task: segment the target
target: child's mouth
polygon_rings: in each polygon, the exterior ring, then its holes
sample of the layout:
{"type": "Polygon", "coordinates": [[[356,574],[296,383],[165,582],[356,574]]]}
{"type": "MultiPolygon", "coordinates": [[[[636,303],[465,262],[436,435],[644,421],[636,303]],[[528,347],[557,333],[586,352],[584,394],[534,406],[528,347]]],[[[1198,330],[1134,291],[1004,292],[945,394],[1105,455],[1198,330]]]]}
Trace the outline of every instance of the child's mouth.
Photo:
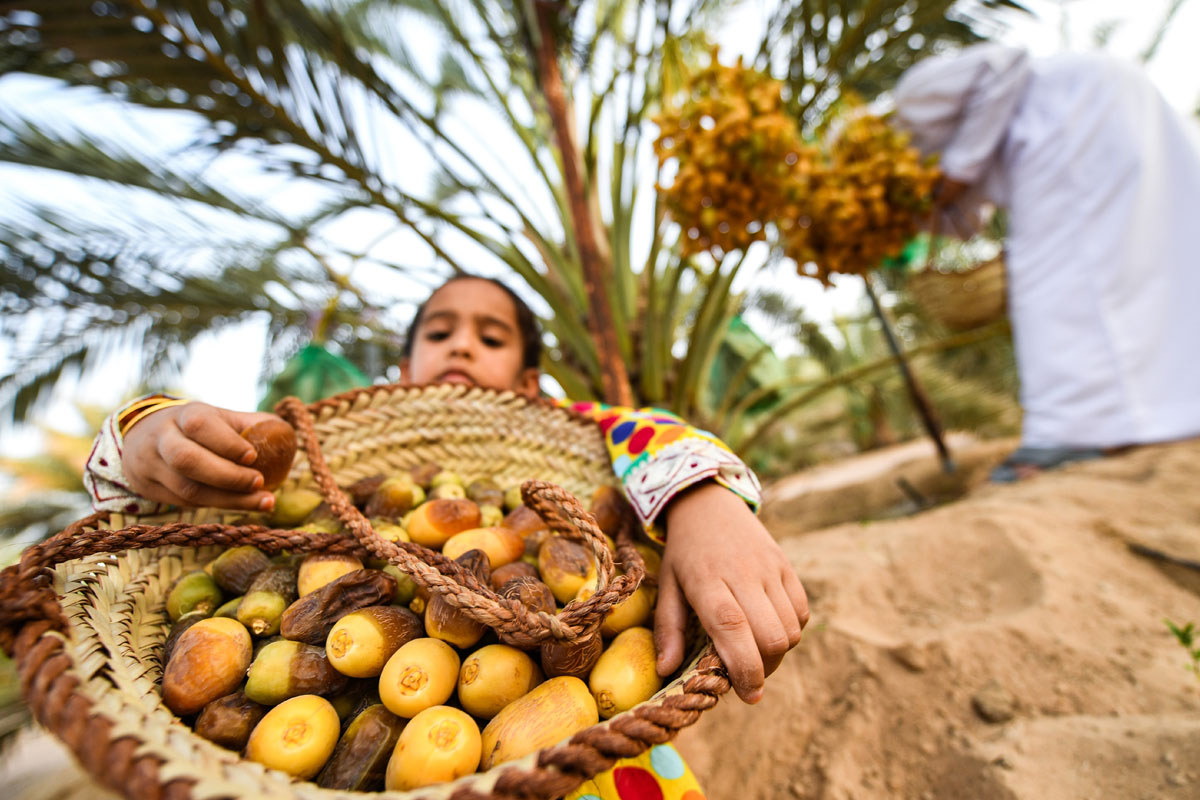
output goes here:
{"type": "Polygon", "coordinates": [[[439,382],[454,383],[458,383],[470,385],[474,385],[475,381],[470,375],[462,371],[456,370],[450,370],[439,375],[439,382]]]}

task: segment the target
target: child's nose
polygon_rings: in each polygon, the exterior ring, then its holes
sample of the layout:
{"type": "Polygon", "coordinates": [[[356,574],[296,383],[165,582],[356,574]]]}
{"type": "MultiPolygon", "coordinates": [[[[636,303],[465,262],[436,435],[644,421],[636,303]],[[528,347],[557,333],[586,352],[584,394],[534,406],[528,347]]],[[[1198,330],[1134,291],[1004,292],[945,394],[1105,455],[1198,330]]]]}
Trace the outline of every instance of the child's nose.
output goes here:
{"type": "Polygon", "coordinates": [[[474,353],[474,343],[473,338],[469,332],[459,331],[452,336],[450,341],[452,353],[470,355],[474,353]]]}

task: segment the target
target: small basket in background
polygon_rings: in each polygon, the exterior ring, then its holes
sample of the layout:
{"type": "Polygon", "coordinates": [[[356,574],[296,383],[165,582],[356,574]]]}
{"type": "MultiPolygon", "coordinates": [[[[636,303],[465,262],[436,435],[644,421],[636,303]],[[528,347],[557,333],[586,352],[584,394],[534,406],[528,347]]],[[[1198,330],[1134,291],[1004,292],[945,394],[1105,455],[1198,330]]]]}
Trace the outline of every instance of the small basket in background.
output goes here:
{"type": "Polygon", "coordinates": [[[1007,288],[1005,262],[1002,254],[965,270],[944,271],[931,267],[911,274],[908,279],[908,288],[914,299],[931,318],[951,330],[960,331],[981,327],[1001,319],[1007,311],[1007,288]]]}

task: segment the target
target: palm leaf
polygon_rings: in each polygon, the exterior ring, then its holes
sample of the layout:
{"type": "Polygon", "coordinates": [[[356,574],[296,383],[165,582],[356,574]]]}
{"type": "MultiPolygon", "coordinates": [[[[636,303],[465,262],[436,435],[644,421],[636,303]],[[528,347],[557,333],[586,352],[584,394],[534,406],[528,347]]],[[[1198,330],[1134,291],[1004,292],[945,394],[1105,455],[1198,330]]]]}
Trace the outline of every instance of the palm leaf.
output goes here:
{"type": "Polygon", "coordinates": [[[0,161],[96,179],[127,187],[140,188],[171,199],[201,203],[243,216],[283,225],[285,220],[260,203],[241,198],[232,188],[213,186],[196,172],[184,174],[159,161],[129,151],[116,142],[103,140],[80,131],[50,130],[15,114],[0,111],[0,161]]]}
{"type": "MultiPolygon", "coordinates": [[[[578,152],[562,152],[556,143],[533,58],[535,5],[477,0],[108,0],[0,0],[9,45],[0,55],[0,71],[50,76],[64,87],[92,87],[151,125],[164,110],[187,112],[197,137],[178,153],[137,153],[79,123],[73,129],[12,113],[0,116],[0,161],[86,177],[120,192],[145,194],[165,203],[170,215],[122,206],[129,219],[105,210],[63,208],[0,226],[2,336],[15,343],[19,327],[59,306],[70,322],[33,341],[48,360],[34,363],[32,350],[19,349],[17,361],[44,385],[92,362],[118,335],[137,340],[151,374],[166,374],[198,332],[262,313],[269,317],[268,373],[309,340],[315,310],[329,308],[330,343],[374,377],[392,361],[396,343],[388,298],[362,293],[347,278],[353,264],[370,262],[403,271],[500,270],[514,275],[540,299],[558,362],[551,371],[571,393],[598,394],[602,360],[588,323],[611,326],[643,401],[693,409],[735,302],[731,270],[712,272],[678,256],[678,232],[647,192],[654,113],[691,66],[707,57],[706,33],[732,5],[726,0],[656,3],[639,0],[596,0],[558,4],[552,24],[569,112],[579,124],[578,152]],[[232,154],[321,196],[320,205],[290,219],[262,197],[236,194],[208,169],[232,154]],[[579,166],[605,269],[591,288],[610,297],[611,319],[592,321],[562,171],[571,161],[579,166]],[[366,243],[337,244],[352,214],[407,233],[401,256],[366,243]],[[92,330],[87,353],[72,350],[65,331],[92,330]],[[639,230],[642,215],[651,223],[646,251],[639,230]]],[[[787,74],[798,114],[813,116],[847,87],[871,94],[888,86],[907,63],[932,47],[979,37],[977,21],[1014,2],[979,0],[965,16],[939,1],[848,0],[817,4],[783,1],[763,37],[759,60],[787,74]]],[[[813,346],[844,368],[871,355],[854,341],[841,350],[813,335],[813,346]]],[[[3,391],[18,392],[23,381],[8,366],[3,391]]]]}
{"type": "Polygon", "coordinates": [[[759,67],[782,64],[790,93],[789,104],[795,116],[808,128],[816,127],[827,109],[847,90],[871,99],[891,87],[903,71],[921,58],[943,48],[980,41],[986,34],[980,31],[983,24],[1000,25],[1004,12],[1029,12],[1022,4],[1009,0],[980,0],[968,8],[955,0],[835,0],[817,5],[808,2],[780,3],[771,19],[755,60],[759,67]]]}
{"type": "Polygon", "coordinates": [[[0,271],[5,277],[5,289],[0,295],[0,335],[15,344],[8,373],[0,378],[0,396],[10,400],[15,419],[22,419],[54,383],[72,371],[86,372],[97,364],[96,352],[107,352],[117,340],[133,332],[143,356],[142,379],[163,383],[177,372],[186,346],[199,335],[262,313],[304,324],[307,318],[299,302],[288,306],[272,299],[267,283],[281,287],[322,279],[318,273],[301,270],[299,263],[255,242],[216,242],[202,238],[190,241],[181,239],[177,230],[144,229],[130,233],[84,225],[42,208],[30,213],[40,223],[36,230],[13,225],[0,228],[0,271]]]}

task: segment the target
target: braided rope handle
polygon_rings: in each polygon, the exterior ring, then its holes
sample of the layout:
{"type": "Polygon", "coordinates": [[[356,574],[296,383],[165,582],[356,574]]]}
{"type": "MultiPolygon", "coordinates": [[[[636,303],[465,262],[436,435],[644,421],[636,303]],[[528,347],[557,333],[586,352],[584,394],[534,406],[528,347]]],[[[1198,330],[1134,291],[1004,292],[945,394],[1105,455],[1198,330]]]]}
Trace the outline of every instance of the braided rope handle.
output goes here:
{"type": "Polygon", "coordinates": [[[483,793],[469,784],[454,791],[448,800],[549,800],[562,797],[579,787],[584,781],[613,767],[617,760],[641,755],[652,746],[669,742],[682,729],[695,723],[703,712],[713,707],[731,687],[724,665],[710,645],[698,660],[693,672],[682,684],[682,692],[637,707],[602,724],[578,732],[566,745],[541,750],[532,768],[503,767],[490,792],[483,793]]]}
{"type": "Polygon", "coordinates": [[[528,648],[552,641],[568,643],[586,640],[598,634],[600,624],[612,607],[629,597],[636,590],[645,572],[632,545],[621,549],[622,562],[632,568],[616,578],[612,555],[594,519],[568,491],[544,481],[526,481],[522,486],[523,499],[555,533],[589,544],[597,562],[597,591],[588,600],[571,602],[556,615],[532,611],[514,598],[503,598],[468,571],[441,554],[411,542],[392,542],[382,538],[336,483],[321,450],[311,412],[299,399],[289,396],[276,405],[275,412],[294,426],[307,457],[314,481],[333,512],[363,548],[411,575],[418,584],[443,598],[466,615],[496,631],[501,640],[518,647],[528,648]]]}
{"type": "Polygon", "coordinates": [[[320,449],[310,412],[297,398],[285,398],[277,410],[297,428],[316,481],[327,502],[353,535],[354,539],[245,525],[171,523],[163,526],[137,525],[120,530],[90,529],[108,518],[98,513],[76,523],[46,541],[25,550],[19,563],[0,572],[0,646],[10,652],[20,625],[40,619],[49,621],[53,630],[64,631],[68,628],[46,570],[59,563],[95,554],[168,545],[194,546],[251,544],[272,553],[284,549],[305,551],[371,553],[410,573],[416,581],[474,619],[494,629],[503,640],[518,647],[533,647],[549,641],[574,642],[593,637],[610,609],[630,596],[644,578],[644,567],[630,537],[628,526],[622,526],[617,551],[627,573],[614,578],[613,557],[593,518],[570,493],[550,483],[529,480],[522,487],[523,498],[555,533],[589,544],[597,563],[597,591],[585,601],[573,601],[556,615],[531,611],[514,598],[502,598],[478,578],[441,554],[410,542],[390,542],[381,538],[335,482],[320,449]]]}

